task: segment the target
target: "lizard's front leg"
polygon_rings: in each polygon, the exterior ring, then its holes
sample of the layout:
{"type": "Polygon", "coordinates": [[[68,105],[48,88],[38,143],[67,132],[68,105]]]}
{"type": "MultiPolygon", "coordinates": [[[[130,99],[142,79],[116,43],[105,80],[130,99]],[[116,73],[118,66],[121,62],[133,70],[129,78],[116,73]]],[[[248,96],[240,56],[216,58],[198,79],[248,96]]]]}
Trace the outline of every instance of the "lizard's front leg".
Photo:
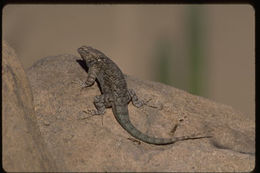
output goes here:
{"type": "Polygon", "coordinates": [[[81,83],[81,87],[83,88],[91,86],[95,83],[95,80],[99,71],[99,68],[97,66],[93,65],[93,66],[89,68],[87,80],[85,82],[81,83]]]}
{"type": "MultiPolygon", "coordinates": [[[[90,110],[84,111],[85,113],[93,115],[103,115],[105,112],[105,102],[104,95],[98,95],[100,96],[95,96],[94,100],[94,104],[96,108],[96,110],[90,110]]],[[[87,80],[83,83],[81,85],[83,88],[88,87],[94,84],[98,74],[100,70],[100,69],[97,64],[94,64],[89,68],[87,80]]]]}

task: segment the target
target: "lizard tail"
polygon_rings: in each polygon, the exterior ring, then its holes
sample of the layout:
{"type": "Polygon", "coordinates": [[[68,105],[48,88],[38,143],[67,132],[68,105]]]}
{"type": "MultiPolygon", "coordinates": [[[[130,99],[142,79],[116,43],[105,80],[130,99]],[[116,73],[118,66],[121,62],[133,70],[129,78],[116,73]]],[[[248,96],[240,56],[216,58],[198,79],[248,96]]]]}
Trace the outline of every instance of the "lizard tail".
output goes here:
{"type": "Polygon", "coordinates": [[[195,137],[191,136],[186,136],[170,138],[157,138],[150,136],[147,135],[143,133],[134,127],[129,118],[128,110],[127,107],[123,106],[120,106],[116,105],[118,106],[113,106],[112,109],[115,117],[119,123],[129,134],[138,139],[142,141],[150,144],[159,145],[165,145],[174,143],[178,141],[188,140],[193,139],[197,139],[211,137],[209,136],[199,136],[195,137]]]}

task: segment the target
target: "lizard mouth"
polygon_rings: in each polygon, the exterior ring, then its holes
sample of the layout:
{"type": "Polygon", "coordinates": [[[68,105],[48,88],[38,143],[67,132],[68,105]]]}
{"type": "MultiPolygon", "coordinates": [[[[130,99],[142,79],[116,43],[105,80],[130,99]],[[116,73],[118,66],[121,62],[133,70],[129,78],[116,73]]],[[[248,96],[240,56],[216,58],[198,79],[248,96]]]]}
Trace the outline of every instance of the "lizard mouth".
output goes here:
{"type": "Polygon", "coordinates": [[[87,59],[85,58],[89,55],[88,54],[83,48],[78,48],[78,50],[77,50],[80,55],[82,59],[87,59]]]}

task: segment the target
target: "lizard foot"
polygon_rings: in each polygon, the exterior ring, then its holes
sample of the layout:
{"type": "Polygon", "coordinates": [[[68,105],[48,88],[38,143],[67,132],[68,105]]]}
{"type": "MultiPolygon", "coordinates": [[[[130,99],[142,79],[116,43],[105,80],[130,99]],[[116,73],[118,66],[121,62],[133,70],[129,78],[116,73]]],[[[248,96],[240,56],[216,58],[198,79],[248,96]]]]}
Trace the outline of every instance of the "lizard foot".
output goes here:
{"type": "Polygon", "coordinates": [[[127,139],[132,141],[133,142],[138,144],[139,145],[142,143],[140,141],[133,138],[127,138],[127,139]]]}
{"type": "Polygon", "coordinates": [[[79,85],[81,89],[83,89],[91,86],[95,83],[88,83],[87,81],[83,81],[79,79],[76,80],[72,82],[75,83],[79,85]]]}
{"type": "Polygon", "coordinates": [[[84,109],[83,112],[90,115],[91,116],[100,115],[104,115],[105,112],[103,111],[93,109],[91,110],[90,111],[89,109],[85,111],[84,109]]]}
{"type": "MultiPolygon", "coordinates": [[[[86,111],[84,110],[81,112],[86,113],[83,115],[82,114],[82,113],[79,115],[78,119],[83,120],[83,119],[87,119],[97,115],[103,115],[102,112],[98,112],[97,110],[88,110],[86,111]],[[89,116],[85,116],[85,115],[86,114],[91,114],[89,116]]],[[[102,118],[102,127],[103,125],[103,116],[101,116],[102,118]]]]}
{"type": "Polygon", "coordinates": [[[99,115],[103,115],[102,112],[100,112],[96,110],[85,110],[87,111],[83,110],[79,115],[79,117],[77,118],[82,119],[87,119],[94,116],[99,115]],[[87,113],[88,116],[86,116],[87,113]]]}
{"type": "Polygon", "coordinates": [[[137,96],[134,90],[133,89],[129,89],[128,92],[131,99],[133,105],[138,108],[142,107],[145,103],[143,102],[145,101],[140,100],[137,96]]]}
{"type": "Polygon", "coordinates": [[[163,107],[162,103],[158,102],[159,101],[154,100],[151,98],[147,99],[149,100],[144,101],[144,105],[146,105],[146,106],[160,110],[164,109],[163,108],[163,107]]]}
{"type": "Polygon", "coordinates": [[[75,79],[77,80],[72,81],[72,83],[79,85],[80,88],[83,89],[88,87],[88,85],[86,84],[87,83],[79,79],[75,79]]]}

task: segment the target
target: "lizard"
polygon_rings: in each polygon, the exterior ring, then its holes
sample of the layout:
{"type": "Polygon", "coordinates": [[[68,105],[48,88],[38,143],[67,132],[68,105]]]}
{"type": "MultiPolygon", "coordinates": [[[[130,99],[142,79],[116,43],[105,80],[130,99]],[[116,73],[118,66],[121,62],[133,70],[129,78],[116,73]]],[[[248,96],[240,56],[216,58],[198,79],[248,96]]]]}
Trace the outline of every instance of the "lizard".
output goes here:
{"type": "Polygon", "coordinates": [[[134,90],[132,89],[128,89],[126,81],[124,75],[118,66],[108,57],[100,51],[89,46],[81,46],[77,50],[83,60],[86,64],[88,68],[88,75],[86,81],[81,83],[82,88],[88,87],[92,86],[97,79],[101,91],[101,95],[95,96],[94,101],[95,109],[87,111],[92,115],[104,115],[106,111],[106,108],[111,108],[114,115],[119,124],[133,137],[146,143],[157,145],[162,145],[171,144],[180,141],[192,139],[206,138],[210,136],[187,136],[168,138],[158,138],[147,135],[138,130],[130,121],[128,109],[128,105],[131,101],[134,106],[139,108],[144,105],[143,101],[139,100],[134,90]]]}

